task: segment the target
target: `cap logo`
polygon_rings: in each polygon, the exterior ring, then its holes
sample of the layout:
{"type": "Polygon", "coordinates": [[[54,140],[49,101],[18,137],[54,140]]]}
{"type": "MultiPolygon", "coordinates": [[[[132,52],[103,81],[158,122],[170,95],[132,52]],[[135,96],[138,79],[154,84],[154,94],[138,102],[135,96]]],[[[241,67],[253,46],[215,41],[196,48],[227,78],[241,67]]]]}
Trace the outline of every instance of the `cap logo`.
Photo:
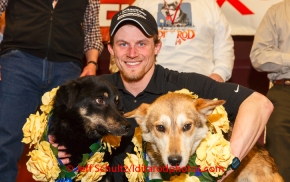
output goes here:
{"type": "Polygon", "coordinates": [[[142,11],[138,9],[128,8],[124,10],[122,10],[122,13],[120,13],[117,19],[118,20],[119,20],[125,17],[130,16],[134,16],[139,17],[145,19],[146,19],[146,13],[145,13],[142,11]]]}

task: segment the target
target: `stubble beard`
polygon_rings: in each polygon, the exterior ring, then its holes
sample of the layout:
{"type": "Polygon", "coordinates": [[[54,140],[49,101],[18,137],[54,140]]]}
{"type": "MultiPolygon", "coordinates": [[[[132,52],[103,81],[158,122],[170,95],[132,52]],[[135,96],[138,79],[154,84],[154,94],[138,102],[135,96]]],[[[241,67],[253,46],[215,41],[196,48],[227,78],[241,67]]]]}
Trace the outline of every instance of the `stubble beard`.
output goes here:
{"type": "Polygon", "coordinates": [[[144,70],[143,70],[138,73],[134,70],[130,72],[128,72],[120,71],[121,74],[123,79],[127,82],[129,83],[136,82],[140,81],[145,75],[146,74],[144,70]]]}

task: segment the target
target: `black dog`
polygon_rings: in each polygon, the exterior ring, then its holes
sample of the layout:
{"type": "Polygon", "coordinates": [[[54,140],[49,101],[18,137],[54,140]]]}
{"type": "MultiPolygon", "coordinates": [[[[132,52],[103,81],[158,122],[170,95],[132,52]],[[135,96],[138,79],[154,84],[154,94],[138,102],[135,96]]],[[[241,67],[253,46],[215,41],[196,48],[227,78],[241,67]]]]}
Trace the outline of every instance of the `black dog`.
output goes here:
{"type": "Polygon", "coordinates": [[[87,76],[70,81],[61,86],[60,87],[55,96],[53,112],[49,128],[49,134],[54,135],[58,144],[66,146],[66,152],[72,155],[70,159],[71,165],[76,166],[82,161],[82,154],[91,152],[89,146],[96,142],[106,134],[119,135],[126,135],[130,127],[130,123],[124,118],[121,112],[122,107],[118,94],[117,89],[109,83],[95,76],[87,76]]]}

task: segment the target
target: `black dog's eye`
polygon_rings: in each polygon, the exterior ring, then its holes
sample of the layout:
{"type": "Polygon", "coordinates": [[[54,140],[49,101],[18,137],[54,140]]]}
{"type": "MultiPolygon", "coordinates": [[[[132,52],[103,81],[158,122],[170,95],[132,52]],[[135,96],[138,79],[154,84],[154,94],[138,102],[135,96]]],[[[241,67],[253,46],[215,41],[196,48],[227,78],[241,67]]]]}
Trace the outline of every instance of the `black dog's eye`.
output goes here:
{"type": "Polygon", "coordinates": [[[96,102],[99,104],[105,104],[105,102],[102,97],[100,97],[96,99],[96,102]]]}
{"type": "Polygon", "coordinates": [[[117,106],[119,103],[119,101],[116,100],[115,103],[117,106]]]}
{"type": "Polygon", "coordinates": [[[162,125],[158,125],[157,124],[156,129],[161,132],[165,132],[165,127],[162,125]]]}
{"type": "Polygon", "coordinates": [[[192,124],[185,124],[183,127],[183,131],[187,131],[191,129],[192,124]]]}

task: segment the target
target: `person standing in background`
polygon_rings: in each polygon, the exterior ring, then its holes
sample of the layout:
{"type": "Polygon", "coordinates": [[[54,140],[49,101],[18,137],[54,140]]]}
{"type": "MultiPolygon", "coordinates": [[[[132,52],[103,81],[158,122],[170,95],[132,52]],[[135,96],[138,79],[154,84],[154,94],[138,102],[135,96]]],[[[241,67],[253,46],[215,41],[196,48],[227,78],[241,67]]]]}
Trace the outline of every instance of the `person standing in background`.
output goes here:
{"type": "MultiPolygon", "coordinates": [[[[234,63],[234,53],[233,46],[234,44],[231,35],[231,29],[228,22],[218,6],[215,0],[136,0],[132,5],[146,9],[152,14],[157,22],[159,35],[163,45],[158,56],[158,61],[157,63],[167,68],[181,72],[196,72],[208,76],[217,81],[222,82],[228,81],[231,76],[234,63]]],[[[113,65],[109,65],[113,73],[118,69],[113,65]]],[[[112,57],[112,62],[115,60],[112,57]]]]}
{"type": "Polygon", "coordinates": [[[2,0],[0,3],[0,12],[6,11],[6,25],[3,40],[0,45],[1,49],[0,56],[0,115],[0,182],[15,182],[17,175],[17,163],[23,151],[23,145],[21,142],[23,135],[22,128],[29,114],[35,112],[41,101],[41,96],[46,92],[58,86],[68,80],[83,76],[96,74],[98,57],[103,48],[102,39],[99,27],[99,16],[100,0],[84,0],[80,1],[70,0],[33,0],[29,1],[25,0],[2,0]],[[81,64],[85,53],[87,63],[85,67],[81,64]]]}
{"type": "Polygon", "coordinates": [[[255,35],[253,44],[250,55],[252,64],[255,69],[262,72],[268,72],[268,77],[273,86],[268,91],[267,96],[272,102],[274,106],[274,110],[266,126],[266,147],[274,159],[277,165],[279,173],[281,174],[285,181],[290,179],[290,122],[290,12],[290,0],[284,0],[284,1],[274,5],[267,11],[258,28],[255,35]]]}

